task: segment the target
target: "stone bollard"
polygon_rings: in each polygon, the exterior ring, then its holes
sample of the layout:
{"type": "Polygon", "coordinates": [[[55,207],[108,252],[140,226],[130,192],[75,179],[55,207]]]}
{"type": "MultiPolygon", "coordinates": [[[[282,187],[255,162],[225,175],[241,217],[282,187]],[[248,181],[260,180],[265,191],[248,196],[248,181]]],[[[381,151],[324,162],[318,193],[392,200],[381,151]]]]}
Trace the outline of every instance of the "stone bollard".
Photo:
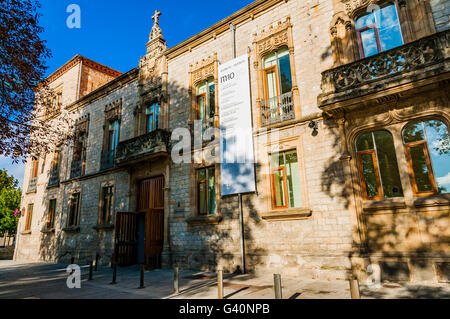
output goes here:
{"type": "Polygon", "coordinates": [[[89,281],[93,280],[93,261],[90,261],[89,268],[89,279],[88,279],[89,281]]]}
{"type": "Polygon", "coordinates": [[[95,266],[94,271],[97,271],[98,269],[98,262],[100,258],[100,256],[97,252],[95,260],[95,266]]]}
{"type": "Polygon", "coordinates": [[[282,290],[281,279],[281,275],[279,274],[274,274],[274,283],[275,299],[282,299],[282,290]]]}
{"type": "Polygon", "coordinates": [[[144,283],[144,266],[145,268],[144,264],[141,264],[140,273],[140,286],[137,288],[141,289],[145,288],[144,283]]]}
{"type": "Polygon", "coordinates": [[[175,267],[174,268],[174,293],[179,293],[179,267],[177,266],[175,267]]]}
{"type": "Polygon", "coordinates": [[[360,296],[359,283],[357,277],[353,275],[354,276],[351,276],[349,280],[351,296],[351,299],[361,299],[360,296]]]}
{"type": "Polygon", "coordinates": [[[117,263],[115,262],[113,262],[113,275],[112,282],[109,284],[113,285],[117,283],[116,281],[117,269],[117,263]]]}
{"type": "Polygon", "coordinates": [[[224,292],[223,281],[223,271],[222,267],[219,267],[218,270],[218,299],[223,299],[224,292]]]}

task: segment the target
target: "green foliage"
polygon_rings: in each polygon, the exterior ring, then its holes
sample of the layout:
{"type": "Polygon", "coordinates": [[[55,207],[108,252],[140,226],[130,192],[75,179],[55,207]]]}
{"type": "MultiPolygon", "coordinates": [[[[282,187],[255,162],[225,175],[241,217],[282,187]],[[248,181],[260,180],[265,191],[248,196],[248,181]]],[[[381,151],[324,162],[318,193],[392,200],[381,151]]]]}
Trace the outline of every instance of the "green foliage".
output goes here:
{"type": "Polygon", "coordinates": [[[20,215],[14,216],[14,212],[16,209],[20,210],[21,193],[21,189],[17,187],[18,182],[13,176],[9,176],[5,169],[1,169],[0,172],[0,234],[7,233],[11,234],[15,234],[17,229],[18,220],[20,215]]]}

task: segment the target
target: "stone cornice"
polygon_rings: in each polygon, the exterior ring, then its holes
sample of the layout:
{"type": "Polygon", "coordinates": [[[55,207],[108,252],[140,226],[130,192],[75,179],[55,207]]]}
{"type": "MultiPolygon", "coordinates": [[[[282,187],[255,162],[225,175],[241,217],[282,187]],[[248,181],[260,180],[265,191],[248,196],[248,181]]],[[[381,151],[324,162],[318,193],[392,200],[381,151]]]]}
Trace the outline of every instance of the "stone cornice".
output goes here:
{"type": "Polygon", "coordinates": [[[85,65],[91,68],[108,75],[115,77],[122,75],[122,73],[106,66],[84,57],[80,55],[76,55],[53,73],[47,77],[47,84],[51,83],[60,77],[71,69],[77,65],[82,62],[85,65]]]}
{"type": "Polygon", "coordinates": [[[249,19],[253,19],[263,12],[277,4],[287,2],[290,0],[258,0],[254,2],[210,27],[192,37],[169,49],[165,53],[168,59],[172,59],[186,52],[190,51],[194,48],[211,39],[215,39],[219,35],[230,30],[230,23],[237,25],[249,19]]]}

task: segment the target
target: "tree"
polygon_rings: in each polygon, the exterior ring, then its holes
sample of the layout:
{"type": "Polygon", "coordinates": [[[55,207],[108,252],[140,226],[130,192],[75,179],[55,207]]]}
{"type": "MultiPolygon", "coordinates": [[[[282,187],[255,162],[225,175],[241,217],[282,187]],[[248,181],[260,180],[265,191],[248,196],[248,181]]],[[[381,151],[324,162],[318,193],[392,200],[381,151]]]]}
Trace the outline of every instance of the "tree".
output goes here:
{"type": "Polygon", "coordinates": [[[18,182],[13,176],[9,176],[6,170],[2,169],[0,172],[0,234],[6,233],[10,234],[14,234],[16,233],[19,215],[15,216],[15,211],[16,209],[20,211],[21,190],[18,186],[18,182]]]}
{"type": "Polygon", "coordinates": [[[39,38],[44,29],[38,23],[40,3],[36,0],[0,0],[0,155],[13,158],[16,163],[30,154],[36,157],[44,153],[49,153],[55,145],[62,143],[64,139],[71,139],[66,132],[70,131],[69,116],[62,111],[57,112],[56,117],[53,111],[50,121],[47,110],[55,94],[48,86],[44,77],[46,69],[45,60],[51,56],[50,50],[45,47],[45,42],[39,38]]]}

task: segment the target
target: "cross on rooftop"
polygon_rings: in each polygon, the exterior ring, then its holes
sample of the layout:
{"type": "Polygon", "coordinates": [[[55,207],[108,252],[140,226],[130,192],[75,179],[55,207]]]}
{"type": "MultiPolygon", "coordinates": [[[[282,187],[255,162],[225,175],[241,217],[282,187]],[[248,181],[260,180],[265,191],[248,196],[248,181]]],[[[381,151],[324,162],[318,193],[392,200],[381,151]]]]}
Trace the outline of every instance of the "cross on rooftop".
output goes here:
{"type": "Polygon", "coordinates": [[[152,19],[155,20],[155,24],[159,24],[159,16],[163,14],[160,11],[156,10],[155,9],[155,13],[153,17],[152,15],[152,19]]]}

